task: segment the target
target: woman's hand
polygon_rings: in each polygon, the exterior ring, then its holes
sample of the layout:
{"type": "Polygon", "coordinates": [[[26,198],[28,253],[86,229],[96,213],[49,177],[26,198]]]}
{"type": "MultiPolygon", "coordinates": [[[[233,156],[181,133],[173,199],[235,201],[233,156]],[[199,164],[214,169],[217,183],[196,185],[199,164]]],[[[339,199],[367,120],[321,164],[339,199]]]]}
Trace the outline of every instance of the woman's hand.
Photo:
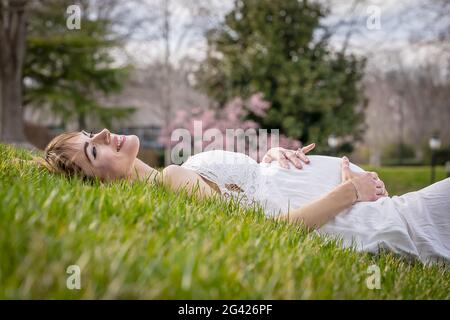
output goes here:
{"type": "Polygon", "coordinates": [[[297,168],[301,170],[302,166],[301,160],[307,165],[310,161],[305,154],[314,149],[315,145],[316,144],[312,143],[307,146],[300,148],[296,151],[286,149],[281,147],[271,148],[263,157],[262,161],[269,163],[276,159],[283,168],[289,169],[289,161],[297,168]]]}
{"type": "Polygon", "coordinates": [[[351,181],[355,187],[357,196],[355,201],[375,201],[382,197],[388,196],[388,193],[386,189],[383,181],[379,179],[377,173],[373,172],[364,172],[360,173],[351,171],[349,167],[349,161],[347,157],[342,157],[342,182],[351,181]]]}

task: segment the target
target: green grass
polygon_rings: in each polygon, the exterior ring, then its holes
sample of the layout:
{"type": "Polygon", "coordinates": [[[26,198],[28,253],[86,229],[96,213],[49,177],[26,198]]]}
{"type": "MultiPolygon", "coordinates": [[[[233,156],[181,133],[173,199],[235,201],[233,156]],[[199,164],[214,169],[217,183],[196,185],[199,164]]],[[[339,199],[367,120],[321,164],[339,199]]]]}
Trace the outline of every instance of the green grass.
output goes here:
{"type": "MultiPolygon", "coordinates": [[[[417,262],[407,262],[389,253],[384,253],[376,256],[338,248],[337,242],[326,242],[313,233],[308,234],[294,225],[266,220],[261,210],[246,210],[235,203],[227,203],[214,199],[200,201],[183,193],[176,194],[160,186],[154,187],[139,183],[90,184],[49,174],[31,165],[12,163],[14,157],[29,158],[28,152],[0,145],[0,298],[84,299],[88,298],[213,299],[329,299],[429,298],[450,299],[450,269],[440,266],[426,267],[417,262]],[[66,268],[73,263],[81,267],[81,290],[66,289],[66,268]],[[375,263],[381,270],[381,290],[371,290],[366,287],[367,268],[375,263]]],[[[412,177],[417,171],[417,186],[425,184],[427,171],[401,169],[398,173],[391,168],[380,170],[388,181],[400,181],[405,174],[408,185],[416,181],[412,177]]]]}
{"type": "MultiPolygon", "coordinates": [[[[385,183],[391,196],[396,195],[400,195],[411,191],[415,191],[427,186],[431,183],[431,168],[426,166],[414,167],[410,166],[404,167],[389,167],[375,168],[367,166],[364,166],[364,170],[375,171],[379,174],[379,176],[385,183]]],[[[436,166],[436,181],[441,180],[446,178],[445,170],[443,166],[436,166]]]]}

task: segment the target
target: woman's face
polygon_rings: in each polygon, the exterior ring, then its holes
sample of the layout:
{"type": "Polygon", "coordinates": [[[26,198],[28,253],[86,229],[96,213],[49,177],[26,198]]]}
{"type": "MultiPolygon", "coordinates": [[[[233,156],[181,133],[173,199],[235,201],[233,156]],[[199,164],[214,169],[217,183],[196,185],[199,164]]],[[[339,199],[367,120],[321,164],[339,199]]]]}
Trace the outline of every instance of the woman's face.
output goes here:
{"type": "Polygon", "coordinates": [[[124,178],[129,176],[134,167],[134,163],[139,149],[139,138],[134,135],[118,135],[110,133],[106,128],[96,134],[90,134],[82,130],[80,134],[73,139],[77,139],[76,144],[81,147],[75,158],[75,163],[81,167],[85,174],[98,177],[102,179],[109,180],[124,178]]]}

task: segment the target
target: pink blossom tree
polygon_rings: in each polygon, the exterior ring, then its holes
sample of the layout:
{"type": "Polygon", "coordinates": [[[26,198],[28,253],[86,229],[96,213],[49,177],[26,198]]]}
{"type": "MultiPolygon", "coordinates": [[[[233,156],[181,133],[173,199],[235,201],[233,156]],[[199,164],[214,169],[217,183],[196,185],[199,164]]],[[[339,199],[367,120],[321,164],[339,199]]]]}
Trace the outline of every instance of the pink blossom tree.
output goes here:
{"type": "MultiPolygon", "coordinates": [[[[221,133],[221,137],[224,141],[213,141],[218,146],[211,149],[224,149],[223,146],[227,146],[227,142],[233,145],[234,141],[227,141],[227,130],[232,130],[248,133],[254,132],[258,137],[258,146],[252,145],[244,140],[245,150],[236,150],[235,146],[233,151],[244,152],[259,162],[269,148],[279,146],[290,149],[296,149],[302,146],[300,141],[292,139],[272,130],[267,130],[267,134],[263,136],[261,133],[263,128],[255,121],[246,119],[249,114],[253,114],[259,117],[265,117],[270,106],[270,103],[264,100],[262,93],[255,93],[247,101],[239,97],[232,99],[223,109],[217,110],[205,109],[198,107],[193,108],[190,110],[178,110],[169,125],[161,130],[158,141],[165,146],[171,147],[182,144],[184,148],[191,150],[193,142],[199,147],[199,152],[211,148],[210,144],[213,143],[204,137],[204,132],[213,129],[221,133]],[[180,141],[176,139],[172,139],[172,133],[178,129],[186,129],[192,138],[187,141],[180,141]],[[201,125],[201,132],[198,131],[198,125],[201,125]]],[[[246,138],[237,135],[237,140],[246,138]]]]}

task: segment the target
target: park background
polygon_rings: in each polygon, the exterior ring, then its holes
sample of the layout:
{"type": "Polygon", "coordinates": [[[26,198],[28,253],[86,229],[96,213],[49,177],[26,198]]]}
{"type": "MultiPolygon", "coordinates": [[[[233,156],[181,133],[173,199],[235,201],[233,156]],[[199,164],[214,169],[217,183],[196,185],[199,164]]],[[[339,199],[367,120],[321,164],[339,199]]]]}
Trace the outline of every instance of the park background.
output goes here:
{"type": "Polygon", "coordinates": [[[442,165],[447,158],[450,143],[449,68],[450,7],[447,1],[262,1],[185,1],[181,0],[87,1],[42,0],[38,1],[7,1],[2,5],[1,62],[0,138],[6,142],[27,142],[42,149],[51,138],[62,131],[76,130],[97,131],[107,126],[113,132],[138,134],[142,143],[141,157],[153,166],[169,165],[170,128],[182,127],[191,128],[192,120],[203,120],[203,128],[252,128],[279,129],[284,138],[281,146],[294,147],[312,142],[317,142],[316,152],[326,154],[348,154],[354,162],[373,165],[424,165],[431,161],[430,138],[437,137],[441,140],[438,160],[442,165]],[[245,100],[257,93],[271,106],[245,104],[245,100]]]}
{"type": "Polygon", "coordinates": [[[0,203],[0,298],[449,298],[450,282],[448,270],[406,261],[388,253],[375,256],[337,249],[338,244],[321,240],[292,226],[267,222],[259,212],[208,200],[200,203],[191,197],[144,185],[117,183],[108,186],[57,177],[15,160],[39,154],[51,138],[64,131],[83,130],[96,132],[107,126],[113,132],[139,135],[141,142],[140,158],[157,168],[170,163],[168,133],[179,126],[192,130],[193,120],[201,120],[204,128],[259,128],[280,129],[282,146],[294,148],[315,141],[317,154],[346,155],[353,161],[379,173],[392,196],[415,190],[448,176],[444,165],[449,158],[450,138],[450,3],[444,0],[382,1],[337,1],[258,0],[234,1],[132,0],[128,1],[4,0],[0,2],[0,203]],[[82,268],[82,289],[73,291],[66,289],[66,267],[75,263],[82,268]],[[382,290],[370,290],[364,285],[368,267],[375,264],[383,270],[382,290]],[[438,164],[434,177],[429,165],[438,164]]]}

